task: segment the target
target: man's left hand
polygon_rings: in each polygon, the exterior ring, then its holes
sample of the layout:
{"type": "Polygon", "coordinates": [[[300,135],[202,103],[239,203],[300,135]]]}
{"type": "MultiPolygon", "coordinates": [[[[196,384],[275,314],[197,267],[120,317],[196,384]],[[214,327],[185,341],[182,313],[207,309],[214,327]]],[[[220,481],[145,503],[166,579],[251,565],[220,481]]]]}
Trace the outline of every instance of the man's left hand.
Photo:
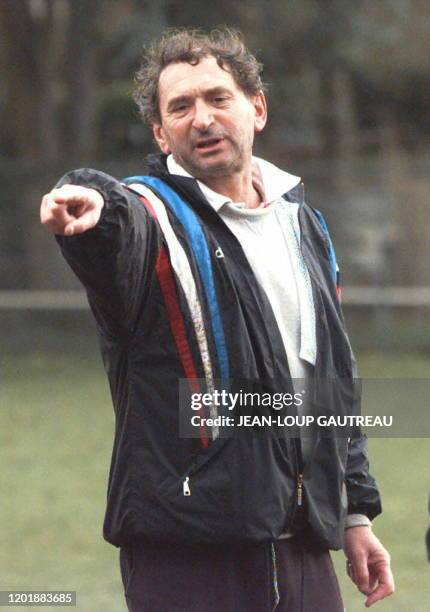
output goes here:
{"type": "Polygon", "coordinates": [[[392,594],[395,590],[393,577],[390,566],[390,555],[368,526],[358,526],[346,529],[344,551],[347,558],[347,573],[360,591],[368,596],[364,606],[369,607],[376,602],[392,594]]]}

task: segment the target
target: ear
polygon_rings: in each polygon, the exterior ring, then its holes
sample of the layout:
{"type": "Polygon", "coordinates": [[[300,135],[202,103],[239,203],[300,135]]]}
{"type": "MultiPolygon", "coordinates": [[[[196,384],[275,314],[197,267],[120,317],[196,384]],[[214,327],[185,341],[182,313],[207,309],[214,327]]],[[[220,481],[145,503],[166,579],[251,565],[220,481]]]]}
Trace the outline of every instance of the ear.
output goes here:
{"type": "Polygon", "coordinates": [[[254,126],[255,133],[261,132],[266,125],[267,117],[267,105],[265,97],[263,91],[261,91],[253,97],[253,103],[255,111],[254,126]]]}
{"type": "Polygon", "coordinates": [[[155,139],[162,152],[168,155],[172,152],[166,138],[165,133],[163,129],[161,124],[155,122],[152,126],[154,139],[155,139]]]}

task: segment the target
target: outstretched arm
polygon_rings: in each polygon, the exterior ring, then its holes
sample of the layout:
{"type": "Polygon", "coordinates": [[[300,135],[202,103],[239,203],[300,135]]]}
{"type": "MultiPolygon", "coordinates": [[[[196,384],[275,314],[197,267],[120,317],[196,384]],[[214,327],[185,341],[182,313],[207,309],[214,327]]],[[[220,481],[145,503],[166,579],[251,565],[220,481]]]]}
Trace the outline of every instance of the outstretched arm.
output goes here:
{"type": "Polygon", "coordinates": [[[116,337],[128,336],[134,330],[137,320],[141,315],[146,298],[150,290],[160,243],[159,227],[149,214],[139,198],[113,177],[100,171],[85,168],[67,173],[53,190],[43,197],[41,208],[41,222],[54,235],[69,265],[85,287],[92,310],[103,333],[116,337]]]}

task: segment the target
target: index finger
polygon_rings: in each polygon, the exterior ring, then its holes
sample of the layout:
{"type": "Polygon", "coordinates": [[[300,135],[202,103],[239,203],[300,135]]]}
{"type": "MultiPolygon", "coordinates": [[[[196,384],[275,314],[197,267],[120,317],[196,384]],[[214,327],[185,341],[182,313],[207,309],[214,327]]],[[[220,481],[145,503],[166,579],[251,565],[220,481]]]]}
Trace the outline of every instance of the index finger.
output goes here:
{"type": "Polygon", "coordinates": [[[90,201],[90,194],[94,191],[90,188],[79,185],[69,184],[65,184],[58,188],[54,188],[48,195],[55,203],[60,204],[69,204],[75,202],[79,204],[84,203],[90,201]]]}
{"type": "Polygon", "coordinates": [[[64,204],[76,199],[81,198],[83,194],[77,194],[75,189],[69,189],[76,186],[68,185],[63,185],[62,187],[52,190],[49,194],[56,204],[64,204]]]}
{"type": "Polygon", "coordinates": [[[378,585],[376,589],[370,594],[366,600],[365,605],[366,607],[370,607],[372,605],[376,602],[392,594],[395,590],[394,579],[391,571],[388,566],[380,569],[380,574],[378,577],[378,585]]]}

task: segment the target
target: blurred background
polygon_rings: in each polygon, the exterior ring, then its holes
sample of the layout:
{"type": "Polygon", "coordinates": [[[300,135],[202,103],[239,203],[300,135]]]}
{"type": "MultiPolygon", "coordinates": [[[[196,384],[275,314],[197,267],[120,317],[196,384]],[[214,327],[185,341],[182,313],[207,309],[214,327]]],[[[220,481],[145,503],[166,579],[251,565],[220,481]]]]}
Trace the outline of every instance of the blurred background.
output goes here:
{"type": "MultiPolygon", "coordinates": [[[[308,202],[322,211],[328,222],[340,262],[345,316],[363,377],[428,378],[430,370],[430,206],[428,200],[430,181],[430,3],[426,0],[285,0],[205,3],[197,0],[0,0],[0,189],[0,324],[1,344],[0,412],[1,508],[0,589],[77,589],[79,610],[124,611],[115,549],[104,544],[100,535],[114,418],[98,352],[95,331],[81,288],[59,255],[54,241],[39,225],[38,210],[41,198],[69,168],[92,166],[120,177],[140,173],[144,155],[156,149],[149,130],[142,124],[130,95],[142,48],[168,27],[192,26],[208,29],[223,25],[240,28],[251,50],[265,65],[263,78],[268,87],[269,124],[257,142],[256,153],[303,177],[308,202]]],[[[427,439],[371,440],[373,470],[381,484],[385,511],[374,527],[391,551],[398,580],[398,594],[378,607],[382,610],[427,610],[430,596],[423,540],[429,489],[427,439]]],[[[341,578],[347,611],[362,609],[362,597],[341,578]]],[[[341,552],[334,559],[343,575],[341,552]]]]}

